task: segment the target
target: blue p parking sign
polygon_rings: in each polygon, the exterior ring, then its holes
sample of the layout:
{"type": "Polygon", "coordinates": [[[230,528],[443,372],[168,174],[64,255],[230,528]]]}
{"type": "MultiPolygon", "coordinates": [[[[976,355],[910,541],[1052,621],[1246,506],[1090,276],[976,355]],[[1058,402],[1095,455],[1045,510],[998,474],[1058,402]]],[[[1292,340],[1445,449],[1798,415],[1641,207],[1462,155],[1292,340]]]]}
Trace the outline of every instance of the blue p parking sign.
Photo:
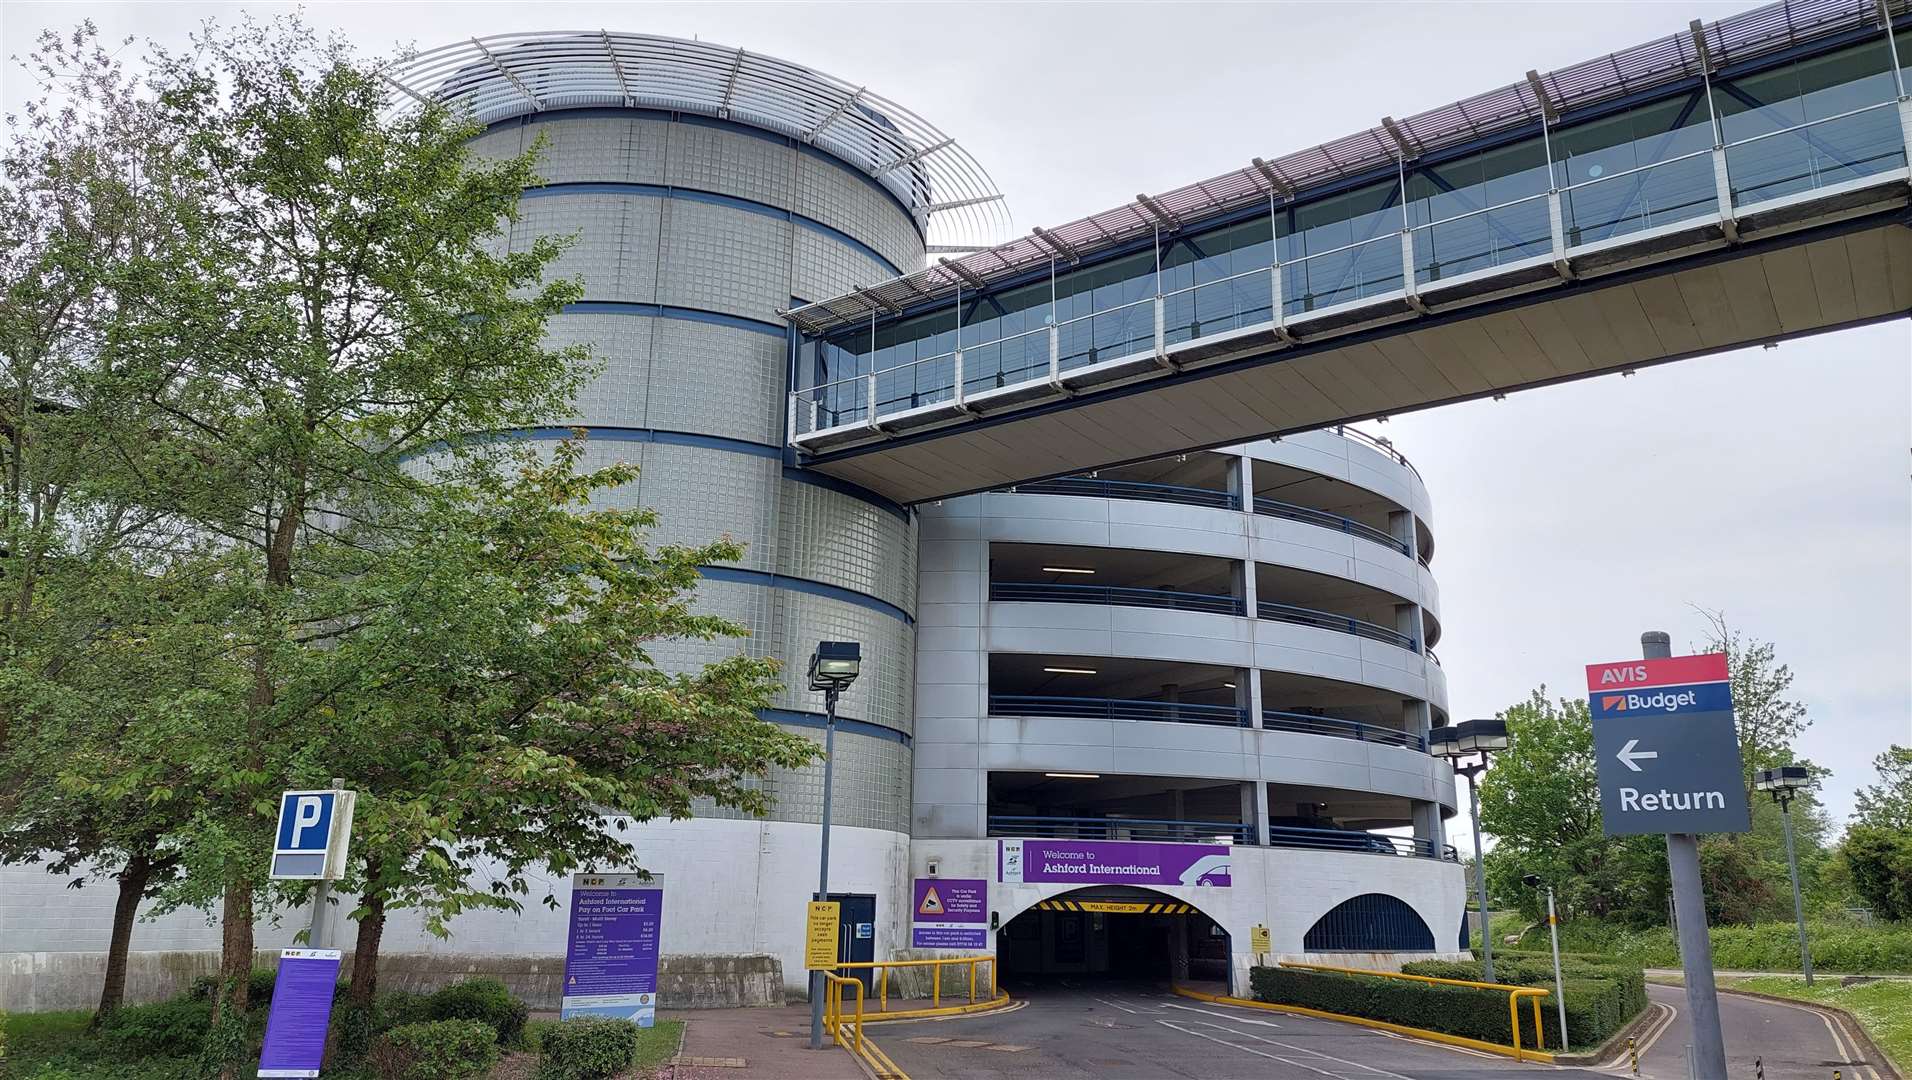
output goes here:
{"type": "Polygon", "coordinates": [[[282,794],[271,874],[273,879],[300,879],[311,880],[336,878],[343,867],[351,828],[356,793],[348,791],[321,790],[317,791],[289,791],[282,794]]]}

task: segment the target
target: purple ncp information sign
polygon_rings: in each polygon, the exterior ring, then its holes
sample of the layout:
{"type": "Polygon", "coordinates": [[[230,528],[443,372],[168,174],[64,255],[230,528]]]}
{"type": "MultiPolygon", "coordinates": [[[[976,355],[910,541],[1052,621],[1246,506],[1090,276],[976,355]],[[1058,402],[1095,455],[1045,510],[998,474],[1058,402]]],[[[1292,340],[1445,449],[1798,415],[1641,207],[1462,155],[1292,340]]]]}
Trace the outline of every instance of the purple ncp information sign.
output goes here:
{"type": "Polygon", "coordinates": [[[1230,845],[1021,839],[999,841],[998,861],[999,879],[1005,883],[1052,883],[1231,886],[1230,845]]]}
{"type": "Polygon", "coordinates": [[[954,879],[929,878],[914,880],[911,948],[987,949],[987,882],[982,879],[954,879]]]}
{"type": "Polygon", "coordinates": [[[319,1078],[327,1032],[342,955],[338,949],[290,949],[282,951],[267,1023],[257,1076],[263,1078],[319,1078]]]}
{"type": "Polygon", "coordinates": [[[638,875],[574,875],[560,1019],[586,1015],[608,1016],[635,1021],[641,1028],[654,1025],[661,924],[662,888],[638,875]]]}

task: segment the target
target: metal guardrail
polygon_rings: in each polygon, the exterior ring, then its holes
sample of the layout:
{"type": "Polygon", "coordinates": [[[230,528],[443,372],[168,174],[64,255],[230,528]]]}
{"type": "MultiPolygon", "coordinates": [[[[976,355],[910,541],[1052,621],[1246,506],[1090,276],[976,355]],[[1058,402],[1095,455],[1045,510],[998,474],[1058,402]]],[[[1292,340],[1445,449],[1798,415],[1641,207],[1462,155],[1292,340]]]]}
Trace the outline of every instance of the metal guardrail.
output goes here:
{"type": "Polygon", "coordinates": [[[865,1014],[865,987],[861,980],[836,975],[828,971],[822,971],[825,988],[824,1019],[825,1029],[834,1045],[842,1045],[845,1041],[844,1032],[846,1027],[850,1032],[855,1054],[862,1055],[864,1046],[863,1029],[865,1014]],[[855,1008],[853,1013],[846,1013],[843,1003],[844,990],[854,986],[855,1008]]]}
{"type": "Polygon", "coordinates": [[[993,601],[1018,602],[1076,603],[1161,608],[1238,616],[1244,614],[1244,600],[1233,596],[1139,587],[1071,584],[1067,583],[1024,583],[991,581],[989,598],[993,601]]]}
{"type": "Polygon", "coordinates": [[[1242,707],[1140,699],[1113,699],[1089,697],[1003,694],[991,693],[989,699],[989,715],[1048,717],[1189,723],[1242,727],[1249,726],[1248,710],[1242,707]]]}
{"type": "Polygon", "coordinates": [[[1256,844],[1256,828],[1252,825],[1239,823],[1145,819],[990,815],[987,820],[987,834],[993,837],[1032,837],[1075,840],[1137,840],[1200,843],[1225,843],[1251,845],[1256,844]]]}
{"type": "Polygon", "coordinates": [[[1360,831],[1292,826],[1270,826],[1270,846],[1350,851],[1395,856],[1408,856],[1459,862],[1457,851],[1452,845],[1435,845],[1433,841],[1424,838],[1398,837],[1360,831]]]}
{"type": "Polygon", "coordinates": [[[1083,477],[1061,477],[1015,485],[1005,490],[1012,493],[1049,494],[1153,501],[1233,510],[1240,508],[1236,496],[1229,492],[1193,486],[1083,477]]]}
{"type": "Polygon", "coordinates": [[[1388,547],[1404,555],[1409,554],[1408,544],[1391,534],[1345,517],[1316,509],[1258,496],[1252,501],[1256,514],[1278,517],[1333,529],[1388,547]]]}
{"type": "Polygon", "coordinates": [[[1403,747],[1424,752],[1426,748],[1425,739],[1420,735],[1404,731],[1335,718],[1269,710],[1263,712],[1263,727],[1267,729],[1316,734],[1403,747]]]}
{"type": "MultiPolygon", "coordinates": [[[[876,971],[878,1010],[872,1015],[874,1019],[897,1019],[925,1012],[925,1010],[907,1009],[892,1013],[889,1009],[889,975],[892,969],[930,968],[930,1013],[941,1009],[942,970],[949,967],[966,967],[968,972],[968,1003],[974,1005],[978,1000],[978,967],[986,963],[989,967],[986,1003],[998,999],[996,955],[992,954],[881,961],[839,962],[833,971],[876,971]]],[[[859,987],[857,1019],[860,1025],[864,1017],[862,995],[863,981],[856,978],[844,978],[845,982],[855,983],[859,987]]],[[[843,978],[826,972],[826,978],[843,978]]]]}
{"type": "Polygon", "coordinates": [[[1383,642],[1416,652],[1420,650],[1419,643],[1413,638],[1388,628],[1350,617],[1276,602],[1263,601],[1258,604],[1258,618],[1301,624],[1346,633],[1383,642]]]}

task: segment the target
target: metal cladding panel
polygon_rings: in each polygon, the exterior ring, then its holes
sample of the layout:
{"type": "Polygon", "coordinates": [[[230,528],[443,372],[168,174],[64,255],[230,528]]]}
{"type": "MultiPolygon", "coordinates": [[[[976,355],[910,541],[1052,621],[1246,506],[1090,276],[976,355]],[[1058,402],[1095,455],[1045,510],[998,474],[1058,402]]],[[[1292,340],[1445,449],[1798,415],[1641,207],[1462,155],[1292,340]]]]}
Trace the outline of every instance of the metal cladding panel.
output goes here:
{"type": "MultiPolygon", "coordinates": [[[[912,751],[898,742],[839,730],[836,736],[832,799],[832,825],[908,832],[911,801],[912,751]]],[[[776,769],[749,784],[769,796],[772,804],[766,819],[818,824],[821,819],[822,766],[818,763],[798,770],[776,769]]],[[[702,818],[748,818],[747,814],[700,799],[693,807],[694,816],[702,818]]],[[[810,727],[787,729],[821,745],[822,733],[810,727]]]]}

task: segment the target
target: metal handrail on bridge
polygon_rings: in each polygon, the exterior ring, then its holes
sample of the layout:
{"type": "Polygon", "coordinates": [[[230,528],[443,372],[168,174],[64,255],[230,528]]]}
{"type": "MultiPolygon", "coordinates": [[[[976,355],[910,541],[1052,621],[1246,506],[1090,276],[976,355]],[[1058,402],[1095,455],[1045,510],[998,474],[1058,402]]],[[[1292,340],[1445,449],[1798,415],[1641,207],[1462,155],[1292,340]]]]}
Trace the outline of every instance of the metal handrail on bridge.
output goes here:
{"type": "MultiPolygon", "coordinates": [[[[1844,184],[1881,184],[1908,173],[1906,123],[1886,120],[1888,111],[1905,108],[1894,98],[1620,170],[1569,182],[1558,170],[1568,162],[1549,153],[1545,191],[1529,190],[1489,206],[1471,207],[1432,222],[1415,222],[1404,199],[1398,228],[1373,223],[1371,234],[1331,249],[1282,258],[1276,244],[1267,265],[1201,284],[1135,300],[984,342],[962,342],[950,353],[793,391],[789,399],[791,439],[827,429],[817,421],[828,412],[831,429],[860,425],[878,430],[882,417],[928,404],[965,405],[964,355],[1016,337],[1047,333],[1047,358],[1024,368],[1031,376],[1002,388],[1034,387],[1044,382],[1065,393],[1063,377],[1082,363],[1062,363],[1061,331],[1092,321],[1153,304],[1153,332],[1124,335],[1129,355],[1104,357],[1096,348],[1093,363],[1169,356],[1166,304],[1171,297],[1253,276],[1267,281],[1269,302],[1252,306],[1269,318],[1242,326],[1240,312],[1214,321],[1217,328],[1177,326],[1176,346],[1220,334],[1270,327],[1281,338],[1297,323],[1385,304],[1420,305],[1423,290],[1552,264],[1566,281],[1574,258],[1659,230],[1716,223],[1732,239],[1744,211],[1778,207],[1844,184]],[[891,401],[879,401],[879,381],[911,368],[937,371],[932,385],[891,401]],[[1876,122],[1878,133],[1858,132],[1864,144],[1840,153],[1832,142],[1876,122]],[[945,384],[942,367],[954,374],[945,384]]],[[[1413,465],[1384,441],[1339,425],[1338,433],[1370,443],[1412,469],[1413,465]]],[[[1495,296],[1493,288],[1480,288],[1478,297],[1495,296]]],[[[1180,366],[1162,362],[1164,373],[1180,366]]]]}
{"type": "Polygon", "coordinates": [[[1424,737],[1411,732],[1336,718],[1273,710],[1264,710],[1263,715],[1263,728],[1329,736],[1403,747],[1425,752],[1426,744],[1424,737]]]}
{"type": "MultiPolygon", "coordinates": [[[[1526,1060],[1527,1052],[1522,1050],[1518,1003],[1523,996],[1532,1000],[1536,1040],[1544,1045],[1541,1005],[1541,999],[1550,996],[1550,991],[1544,988],[1515,986],[1504,984],[1413,975],[1403,973],[1284,961],[1280,961],[1277,966],[1289,969],[1375,977],[1507,992],[1511,1032],[1511,1046],[1516,1061],[1526,1060]]],[[[1551,1060],[1540,1045],[1533,1051],[1539,1060],[1551,1060]]]]}
{"type": "Polygon", "coordinates": [[[1323,611],[1269,601],[1260,601],[1256,612],[1259,618],[1293,623],[1346,633],[1383,642],[1416,652],[1420,651],[1419,642],[1414,638],[1383,626],[1351,617],[1323,611]]]}
{"type": "Polygon", "coordinates": [[[989,714],[997,716],[1022,716],[1190,723],[1243,727],[1249,726],[1248,710],[1243,707],[1141,699],[1116,699],[1052,695],[1024,695],[991,693],[989,699],[989,714]]]}
{"type": "Polygon", "coordinates": [[[1076,840],[1147,840],[1189,843],[1225,843],[1256,845],[1256,831],[1253,825],[1237,823],[1157,819],[1036,816],[1022,815],[990,815],[987,819],[987,835],[1001,837],[1022,837],[1076,840]]]}
{"type": "Polygon", "coordinates": [[[1073,603],[1149,607],[1238,616],[1244,613],[1244,600],[1235,596],[1141,587],[1063,583],[1028,583],[991,581],[989,597],[991,601],[1073,603]]]}

